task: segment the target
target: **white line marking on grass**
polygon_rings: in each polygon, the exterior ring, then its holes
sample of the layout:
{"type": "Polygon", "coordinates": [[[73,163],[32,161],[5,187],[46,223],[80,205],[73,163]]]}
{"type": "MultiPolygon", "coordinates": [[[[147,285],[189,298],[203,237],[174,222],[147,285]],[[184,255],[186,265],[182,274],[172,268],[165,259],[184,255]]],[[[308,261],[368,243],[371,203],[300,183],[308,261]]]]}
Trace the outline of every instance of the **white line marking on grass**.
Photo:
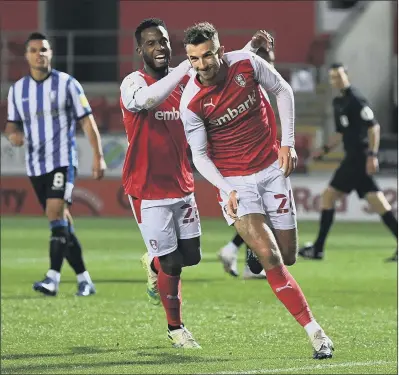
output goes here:
{"type": "Polygon", "coordinates": [[[262,369],[245,371],[245,370],[237,372],[220,372],[214,373],[219,375],[226,374],[259,374],[278,373],[282,373],[302,371],[307,371],[320,369],[341,368],[347,368],[363,366],[373,366],[385,364],[393,364],[397,362],[391,361],[380,361],[376,361],[354,362],[348,362],[333,364],[335,363],[329,364],[316,364],[312,366],[295,367],[287,368],[262,369]]]}

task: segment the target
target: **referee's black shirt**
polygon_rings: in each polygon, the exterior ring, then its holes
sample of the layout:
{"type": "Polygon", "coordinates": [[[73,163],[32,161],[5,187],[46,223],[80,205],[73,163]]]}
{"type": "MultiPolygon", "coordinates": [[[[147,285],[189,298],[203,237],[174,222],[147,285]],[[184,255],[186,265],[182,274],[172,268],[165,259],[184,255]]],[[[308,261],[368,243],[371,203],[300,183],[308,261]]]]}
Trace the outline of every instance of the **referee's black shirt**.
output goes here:
{"type": "Polygon", "coordinates": [[[333,98],[334,117],[336,127],[336,131],[343,134],[343,139],[344,149],[348,157],[365,157],[369,145],[367,132],[369,127],[377,124],[375,117],[365,98],[354,88],[351,86],[341,91],[343,95],[333,98]]]}

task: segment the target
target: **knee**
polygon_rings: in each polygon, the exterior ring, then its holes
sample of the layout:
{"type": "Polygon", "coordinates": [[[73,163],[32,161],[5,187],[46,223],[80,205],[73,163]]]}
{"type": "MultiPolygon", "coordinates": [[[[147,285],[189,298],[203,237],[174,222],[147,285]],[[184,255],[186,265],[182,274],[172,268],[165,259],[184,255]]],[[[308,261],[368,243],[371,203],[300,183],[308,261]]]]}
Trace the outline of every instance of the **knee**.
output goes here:
{"type": "Polygon", "coordinates": [[[198,237],[189,239],[179,240],[178,245],[179,252],[182,254],[183,260],[183,266],[193,266],[198,264],[201,260],[201,252],[200,239],[201,238],[198,237]]]}
{"type": "MultiPolygon", "coordinates": [[[[267,258],[267,264],[268,268],[277,266],[282,264],[283,262],[283,260],[281,254],[277,251],[271,251],[267,258]]],[[[262,261],[261,264],[263,265],[262,261]]]]}
{"type": "Polygon", "coordinates": [[[373,211],[380,215],[382,215],[387,212],[392,210],[391,206],[384,195],[381,191],[377,191],[379,192],[373,192],[367,193],[365,197],[367,201],[371,207],[373,211]]]}
{"type": "Polygon", "coordinates": [[[296,252],[294,253],[289,253],[288,255],[284,255],[283,258],[284,264],[287,266],[291,266],[295,264],[297,259],[297,254],[296,252]]]}
{"type": "Polygon", "coordinates": [[[61,200],[61,203],[57,202],[53,202],[49,203],[46,204],[45,213],[49,221],[59,220],[63,220],[65,218],[64,211],[63,203],[61,200]]]}
{"type": "Polygon", "coordinates": [[[194,249],[188,253],[189,255],[190,256],[185,256],[184,261],[184,266],[193,266],[199,264],[199,263],[201,260],[202,256],[200,247],[194,249]]]}
{"type": "Polygon", "coordinates": [[[323,202],[330,202],[334,201],[333,194],[330,188],[328,186],[322,193],[322,198],[323,202]]]}
{"type": "Polygon", "coordinates": [[[159,258],[160,264],[163,272],[168,275],[173,276],[177,276],[181,274],[183,264],[183,260],[181,255],[178,250],[176,250],[171,253],[160,257],[159,258]]]}

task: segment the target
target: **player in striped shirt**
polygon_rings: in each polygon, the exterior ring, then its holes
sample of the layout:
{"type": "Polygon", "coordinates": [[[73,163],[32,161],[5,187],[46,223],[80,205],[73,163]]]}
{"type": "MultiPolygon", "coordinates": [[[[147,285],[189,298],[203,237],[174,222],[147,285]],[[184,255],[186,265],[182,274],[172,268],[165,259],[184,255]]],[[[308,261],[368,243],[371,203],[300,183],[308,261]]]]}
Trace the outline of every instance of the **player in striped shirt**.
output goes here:
{"type": "Polygon", "coordinates": [[[72,218],[67,205],[71,203],[71,198],[77,169],[76,126],[79,122],[89,139],[93,150],[93,178],[102,179],[106,167],[103,156],[100,136],[89,103],[79,82],[68,74],[51,68],[52,50],[46,37],[39,33],[31,33],[25,44],[26,49],[25,54],[31,72],[11,86],[8,95],[8,115],[5,133],[12,145],[19,147],[25,144],[25,156],[27,173],[40,203],[44,210],[49,221],[51,233],[50,242],[50,268],[42,281],[34,283],[33,289],[47,295],[56,296],[59,286],[61,268],[65,257],[77,275],[78,287],[77,296],[87,296],[95,293],[95,287],[85,266],[80,243],[74,232],[72,218]]]}

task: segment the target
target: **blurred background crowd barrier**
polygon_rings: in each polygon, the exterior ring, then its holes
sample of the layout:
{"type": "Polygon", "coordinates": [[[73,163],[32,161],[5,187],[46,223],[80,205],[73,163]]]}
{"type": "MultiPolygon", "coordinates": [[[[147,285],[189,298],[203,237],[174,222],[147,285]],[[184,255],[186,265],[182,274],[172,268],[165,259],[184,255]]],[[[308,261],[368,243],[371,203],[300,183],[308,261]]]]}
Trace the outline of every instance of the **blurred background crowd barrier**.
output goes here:
{"type": "MultiPolygon", "coordinates": [[[[119,104],[119,84],[128,73],[141,68],[141,60],[135,52],[136,42],[134,36],[135,27],[143,18],[156,17],[164,20],[169,31],[173,52],[173,66],[185,58],[182,36],[185,28],[194,23],[206,20],[214,24],[219,31],[221,41],[228,51],[242,48],[257,29],[266,29],[274,35],[276,42],[276,68],[295,90],[296,120],[296,146],[300,163],[293,177],[294,194],[300,219],[318,220],[319,196],[343,155],[342,149],[338,149],[321,162],[313,162],[309,157],[311,150],[321,145],[335,129],[332,114],[332,93],[329,87],[327,71],[330,64],[335,61],[344,62],[348,67],[352,83],[366,96],[381,126],[382,137],[379,157],[381,170],[378,181],[396,209],[397,201],[398,120],[397,115],[397,1],[253,1],[239,2],[211,1],[125,1],[109,0],[102,2],[92,0],[46,1],[30,0],[26,1],[0,1],[1,48],[0,53],[0,116],[4,129],[7,113],[7,95],[9,86],[28,72],[24,57],[24,41],[31,31],[43,31],[51,41],[54,51],[53,68],[70,73],[81,82],[89,99],[102,136],[105,156],[108,165],[107,178],[100,183],[90,180],[92,159],[86,138],[78,130],[79,176],[74,194],[73,214],[78,215],[113,216],[126,216],[132,214],[121,187],[121,174],[126,146],[126,141],[119,104]]],[[[25,173],[24,150],[12,148],[2,134],[1,141],[1,168],[2,172],[1,205],[2,214],[35,215],[41,214],[25,173]]],[[[214,189],[196,173],[196,193],[201,215],[208,217],[221,217],[214,189]]],[[[337,220],[378,220],[356,196],[352,195],[339,203],[337,220]]]]}

